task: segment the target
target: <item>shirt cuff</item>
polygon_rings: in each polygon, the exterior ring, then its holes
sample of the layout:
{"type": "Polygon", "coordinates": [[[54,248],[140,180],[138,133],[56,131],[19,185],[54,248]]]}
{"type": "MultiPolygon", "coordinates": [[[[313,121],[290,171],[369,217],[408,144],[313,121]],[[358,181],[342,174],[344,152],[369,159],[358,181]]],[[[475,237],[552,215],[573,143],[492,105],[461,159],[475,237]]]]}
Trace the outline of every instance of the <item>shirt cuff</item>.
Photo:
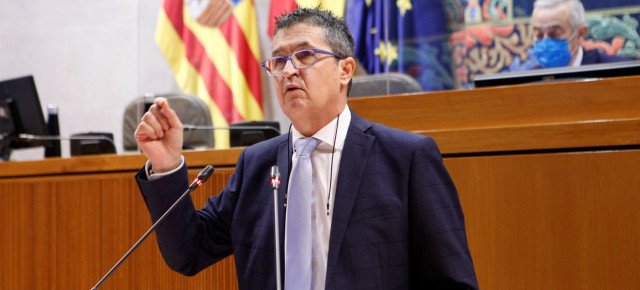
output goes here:
{"type": "Polygon", "coordinates": [[[179,164],[174,168],[168,171],[162,172],[160,173],[152,171],[152,167],[150,161],[148,160],[145,165],[145,172],[149,181],[155,180],[165,176],[169,175],[178,171],[185,164],[184,157],[185,156],[181,156],[179,164]]]}

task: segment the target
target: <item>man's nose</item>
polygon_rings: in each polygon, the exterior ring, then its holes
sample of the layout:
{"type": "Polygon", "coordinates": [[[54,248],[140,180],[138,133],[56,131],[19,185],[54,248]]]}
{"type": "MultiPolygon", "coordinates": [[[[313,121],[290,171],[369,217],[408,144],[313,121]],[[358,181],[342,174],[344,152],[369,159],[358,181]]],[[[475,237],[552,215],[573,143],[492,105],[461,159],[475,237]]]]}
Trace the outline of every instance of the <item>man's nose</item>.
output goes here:
{"type": "Polygon", "coordinates": [[[285,66],[283,70],[282,75],[286,77],[297,74],[299,73],[299,69],[293,65],[293,59],[289,59],[285,64],[285,66]]]}

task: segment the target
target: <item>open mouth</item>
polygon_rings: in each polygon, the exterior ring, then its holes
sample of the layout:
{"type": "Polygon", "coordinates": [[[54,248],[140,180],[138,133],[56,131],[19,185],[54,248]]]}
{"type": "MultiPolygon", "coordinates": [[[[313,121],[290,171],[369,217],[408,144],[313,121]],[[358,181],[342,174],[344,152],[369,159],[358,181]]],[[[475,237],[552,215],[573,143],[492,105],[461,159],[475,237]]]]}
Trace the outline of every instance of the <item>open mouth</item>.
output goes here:
{"type": "Polygon", "coordinates": [[[302,89],[299,86],[293,83],[288,83],[290,84],[286,84],[285,88],[285,92],[290,92],[292,91],[302,89]]]}

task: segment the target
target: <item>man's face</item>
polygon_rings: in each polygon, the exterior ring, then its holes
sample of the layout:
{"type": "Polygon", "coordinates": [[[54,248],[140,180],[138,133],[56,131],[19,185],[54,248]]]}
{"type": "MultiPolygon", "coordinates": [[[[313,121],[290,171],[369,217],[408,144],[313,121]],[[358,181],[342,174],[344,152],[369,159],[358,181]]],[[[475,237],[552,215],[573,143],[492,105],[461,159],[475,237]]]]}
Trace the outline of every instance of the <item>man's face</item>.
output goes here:
{"type": "Polygon", "coordinates": [[[584,28],[579,28],[575,35],[570,21],[571,17],[570,7],[566,2],[548,9],[544,8],[535,10],[532,16],[532,22],[534,33],[534,41],[537,41],[547,37],[555,39],[569,39],[569,49],[574,59],[579,46],[586,32],[586,26],[584,28]]]}
{"type": "MultiPolygon", "coordinates": [[[[336,117],[343,110],[346,103],[346,87],[352,73],[348,66],[345,74],[345,60],[337,61],[337,58],[327,54],[317,53],[316,63],[307,68],[301,69],[294,67],[291,61],[287,61],[284,70],[280,76],[271,77],[279,103],[284,113],[288,116],[299,131],[306,135],[314,133],[336,117]]],[[[322,28],[302,23],[286,29],[279,30],[274,38],[272,56],[285,56],[302,49],[319,49],[331,52],[330,46],[322,39],[322,28]]],[[[347,58],[352,62],[353,58],[347,58]]]]}

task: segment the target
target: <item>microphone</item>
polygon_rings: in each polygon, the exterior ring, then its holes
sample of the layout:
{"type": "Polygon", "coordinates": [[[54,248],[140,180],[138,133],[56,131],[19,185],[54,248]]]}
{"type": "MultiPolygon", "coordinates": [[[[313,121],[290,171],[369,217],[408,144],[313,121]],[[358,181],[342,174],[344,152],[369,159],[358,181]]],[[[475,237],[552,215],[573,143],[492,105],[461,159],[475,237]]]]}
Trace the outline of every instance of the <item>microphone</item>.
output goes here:
{"type": "Polygon", "coordinates": [[[276,132],[279,136],[280,130],[272,126],[265,125],[257,126],[202,126],[198,125],[184,124],[183,127],[183,131],[204,130],[261,130],[259,129],[266,130],[270,130],[276,132]]]}
{"type": "Polygon", "coordinates": [[[277,290],[281,290],[281,283],[280,252],[279,233],[278,210],[278,194],[277,194],[280,182],[280,177],[279,168],[276,166],[271,166],[271,182],[273,190],[274,208],[274,236],[275,244],[276,278],[276,282],[277,290]]]}
{"type": "Polygon", "coordinates": [[[214,171],[214,167],[210,165],[208,165],[199,173],[194,181],[189,187],[190,190],[194,190],[202,184],[212,175],[214,171]]]}
{"type": "MultiPolygon", "coordinates": [[[[70,156],[109,153],[116,153],[116,146],[113,141],[111,133],[84,133],[70,136],[70,137],[55,135],[43,135],[21,134],[18,135],[18,140],[29,142],[34,141],[57,141],[59,145],[60,140],[70,140],[70,156]],[[104,135],[106,134],[111,135],[111,138],[104,135]]],[[[46,150],[48,149],[45,145],[45,157],[52,157],[46,150]]]]}
{"type": "Polygon", "coordinates": [[[272,166],[271,171],[271,182],[273,189],[277,190],[279,187],[280,181],[280,177],[279,168],[276,166],[272,166]]]}
{"type": "Polygon", "coordinates": [[[42,141],[59,140],[57,141],[64,140],[62,141],[71,140],[90,140],[95,141],[99,140],[106,141],[111,144],[112,144],[115,149],[116,146],[112,139],[107,137],[98,135],[90,136],[69,136],[71,137],[48,135],[41,135],[23,134],[19,134],[17,138],[21,140],[32,141],[42,141]]]}
{"type": "Polygon", "coordinates": [[[99,288],[104,282],[123,262],[150,234],[165,218],[168,214],[172,212],[177,205],[191,192],[202,184],[211,176],[214,171],[214,167],[208,164],[198,175],[197,177],[188,188],[166,211],[151,227],[141,238],[112,268],[91,290],[95,290],[99,288]]]}

